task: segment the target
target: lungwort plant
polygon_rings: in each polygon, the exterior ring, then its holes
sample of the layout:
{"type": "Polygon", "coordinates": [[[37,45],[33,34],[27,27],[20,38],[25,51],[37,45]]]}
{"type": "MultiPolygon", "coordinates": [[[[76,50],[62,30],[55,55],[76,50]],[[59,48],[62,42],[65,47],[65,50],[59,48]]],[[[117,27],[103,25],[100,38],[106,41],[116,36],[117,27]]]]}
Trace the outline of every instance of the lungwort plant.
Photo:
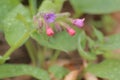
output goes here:
{"type": "Polygon", "coordinates": [[[24,75],[29,75],[37,79],[42,80],[51,80],[49,74],[52,73],[58,80],[62,80],[65,75],[69,73],[69,70],[65,68],[61,67],[57,65],[53,65],[54,61],[57,59],[61,52],[65,52],[68,53],[76,50],[79,54],[83,60],[87,61],[88,66],[84,68],[84,74],[88,72],[89,72],[100,78],[105,78],[111,80],[120,80],[120,61],[119,54],[117,54],[113,53],[113,49],[114,50],[120,49],[120,34],[111,35],[106,37],[101,31],[96,28],[96,26],[92,25],[91,30],[91,34],[86,34],[86,31],[82,28],[84,28],[87,22],[86,18],[79,16],[85,13],[90,14],[108,14],[113,12],[120,11],[120,0],[69,0],[70,4],[71,4],[74,11],[74,12],[71,16],[71,12],[62,12],[63,6],[66,0],[28,0],[28,5],[23,5],[21,0],[0,0],[0,32],[1,32],[5,35],[5,39],[7,43],[8,43],[10,47],[4,54],[0,56],[0,79],[24,75]],[[11,54],[17,49],[22,46],[24,44],[27,49],[29,55],[33,66],[22,64],[16,65],[18,64],[7,64],[6,61],[10,59],[11,54]],[[50,54],[55,54],[50,58],[50,62],[52,66],[47,70],[45,68],[45,62],[46,56],[44,55],[48,50],[50,54]],[[104,59],[101,63],[95,64],[95,62],[98,58],[98,55],[103,55],[104,59]],[[36,45],[31,41],[36,41],[36,45]],[[40,68],[36,67],[39,66],[40,68]]]}

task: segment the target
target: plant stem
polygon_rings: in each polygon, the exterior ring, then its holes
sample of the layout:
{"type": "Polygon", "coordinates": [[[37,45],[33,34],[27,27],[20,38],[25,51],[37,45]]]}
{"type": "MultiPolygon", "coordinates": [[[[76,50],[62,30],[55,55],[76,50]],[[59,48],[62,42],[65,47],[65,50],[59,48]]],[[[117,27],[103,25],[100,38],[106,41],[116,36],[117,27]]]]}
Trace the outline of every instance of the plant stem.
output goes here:
{"type": "Polygon", "coordinates": [[[3,57],[7,58],[8,57],[10,56],[12,52],[20,46],[21,46],[23,42],[26,38],[27,37],[29,36],[29,33],[26,33],[18,42],[7,51],[3,57]]]}
{"type": "Polygon", "coordinates": [[[31,10],[32,16],[36,14],[37,10],[37,0],[29,0],[30,12],[31,10]]]}
{"type": "MultiPolygon", "coordinates": [[[[35,29],[30,32],[26,32],[19,41],[6,52],[3,56],[3,58],[9,58],[9,57],[12,53],[12,52],[21,46],[25,41],[25,39],[26,41],[28,37],[29,39],[30,34],[35,31],[35,29]]],[[[4,60],[3,63],[5,62],[4,60]]]]}
{"type": "Polygon", "coordinates": [[[36,55],[34,54],[38,54],[36,52],[36,50],[32,43],[30,39],[25,43],[25,45],[26,47],[29,55],[31,59],[33,65],[35,66],[36,64],[36,55]]]}
{"type": "Polygon", "coordinates": [[[44,67],[44,63],[45,59],[44,50],[42,49],[41,48],[38,44],[38,54],[37,52],[38,56],[38,60],[40,65],[38,66],[43,67],[44,67]]]}
{"type": "Polygon", "coordinates": [[[55,62],[60,54],[60,51],[58,50],[56,50],[52,58],[51,59],[52,63],[54,63],[54,60],[55,62]]]}

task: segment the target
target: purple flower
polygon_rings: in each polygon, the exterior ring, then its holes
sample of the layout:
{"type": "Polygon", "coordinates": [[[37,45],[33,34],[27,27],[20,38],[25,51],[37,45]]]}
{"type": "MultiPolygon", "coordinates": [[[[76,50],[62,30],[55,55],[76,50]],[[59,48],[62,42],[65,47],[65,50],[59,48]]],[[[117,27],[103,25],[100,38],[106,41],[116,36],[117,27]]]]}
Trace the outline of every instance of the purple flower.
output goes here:
{"type": "Polygon", "coordinates": [[[44,16],[45,21],[49,23],[51,23],[55,21],[56,17],[54,13],[46,13],[44,16]]]}
{"type": "Polygon", "coordinates": [[[71,22],[76,26],[80,28],[84,25],[84,22],[85,18],[81,19],[76,19],[71,22]]]}

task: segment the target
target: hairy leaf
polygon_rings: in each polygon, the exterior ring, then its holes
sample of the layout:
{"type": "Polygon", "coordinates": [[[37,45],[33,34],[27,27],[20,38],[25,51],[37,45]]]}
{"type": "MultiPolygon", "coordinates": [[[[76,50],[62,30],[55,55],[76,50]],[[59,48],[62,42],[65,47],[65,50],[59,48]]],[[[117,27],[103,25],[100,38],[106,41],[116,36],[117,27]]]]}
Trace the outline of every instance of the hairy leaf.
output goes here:
{"type": "Polygon", "coordinates": [[[120,75],[119,77],[120,73],[120,60],[106,60],[98,64],[94,65],[92,65],[88,66],[88,67],[87,71],[90,72],[95,75],[99,77],[104,78],[111,80],[120,80],[120,75]]]}
{"type": "Polygon", "coordinates": [[[0,79],[11,77],[14,77],[24,75],[29,75],[34,77],[40,80],[50,80],[49,75],[48,74],[45,70],[30,66],[26,65],[22,65],[8,64],[2,64],[4,65],[0,65],[0,79]]]}
{"type": "Polygon", "coordinates": [[[82,57],[88,60],[95,60],[96,58],[95,54],[94,54],[90,52],[85,51],[84,49],[86,46],[86,42],[87,44],[86,40],[87,38],[84,32],[82,32],[79,36],[78,41],[77,48],[80,55],[82,57]]]}
{"type": "Polygon", "coordinates": [[[56,12],[60,12],[60,11],[62,8],[63,4],[65,0],[52,0],[54,1],[50,0],[44,0],[42,4],[39,8],[39,11],[42,12],[50,12],[48,11],[52,12],[50,11],[56,12]]]}
{"type": "Polygon", "coordinates": [[[82,13],[80,12],[84,13],[99,14],[110,13],[118,11],[120,11],[120,7],[119,3],[120,5],[120,0],[70,0],[71,3],[74,9],[77,13],[82,13]]]}
{"type": "Polygon", "coordinates": [[[119,43],[120,39],[120,34],[114,34],[116,35],[112,35],[105,38],[105,42],[102,44],[100,44],[100,48],[110,50],[120,49],[120,41],[119,43]]]}
{"type": "Polygon", "coordinates": [[[45,37],[46,34],[42,34],[35,32],[32,36],[37,42],[38,40],[38,44],[39,43],[42,45],[50,48],[59,50],[67,52],[72,51],[76,49],[77,49],[78,38],[80,31],[78,30],[76,35],[75,36],[71,36],[65,31],[64,31],[57,33],[52,37],[46,37],[48,36],[45,37]]]}
{"type": "Polygon", "coordinates": [[[19,1],[17,0],[0,0],[0,30],[3,30],[3,26],[2,21],[12,9],[18,5],[19,1]]]}
{"type": "MultiPolygon", "coordinates": [[[[30,15],[28,9],[24,7],[24,6],[20,4],[21,5],[19,5],[9,13],[9,14],[4,20],[4,24],[5,28],[4,26],[5,37],[9,45],[12,46],[16,44],[22,37],[22,36],[26,34],[27,30],[27,27],[30,27],[27,25],[27,21],[28,23],[32,20],[30,20],[30,15]],[[23,16],[24,20],[23,22],[20,17],[21,16],[23,16]],[[24,21],[26,21],[26,25],[25,22],[24,21]]],[[[26,38],[27,40],[27,37],[26,38]]]]}
{"type": "Polygon", "coordinates": [[[69,71],[69,70],[63,67],[61,67],[57,65],[54,65],[50,67],[49,70],[50,73],[54,74],[55,77],[59,80],[61,80],[69,71]]]}

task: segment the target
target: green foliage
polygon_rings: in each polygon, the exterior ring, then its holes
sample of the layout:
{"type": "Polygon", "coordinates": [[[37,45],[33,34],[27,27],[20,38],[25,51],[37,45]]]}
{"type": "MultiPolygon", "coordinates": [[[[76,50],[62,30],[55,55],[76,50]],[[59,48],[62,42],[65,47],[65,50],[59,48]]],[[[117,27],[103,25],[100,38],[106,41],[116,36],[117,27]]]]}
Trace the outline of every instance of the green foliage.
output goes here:
{"type": "Polygon", "coordinates": [[[39,43],[42,45],[50,48],[59,50],[67,52],[72,51],[76,49],[77,49],[77,42],[80,31],[78,30],[76,35],[72,37],[65,31],[64,31],[57,33],[52,37],[48,37],[46,36],[45,38],[46,33],[45,35],[43,34],[39,34],[35,32],[32,36],[37,42],[38,40],[38,44],[39,43]]]}
{"type": "Polygon", "coordinates": [[[0,64],[3,63],[5,63],[3,62],[9,59],[9,57],[6,57],[0,56],[0,64]]]}
{"type": "Polygon", "coordinates": [[[106,60],[98,64],[94,65],[92,65],[88,66],[88,67],[87,71],[90,72],[95,75],[99,77],[104,78],[111,80],[120,80],[120,75],[119,77],[120,73],[120,60],[114,60],[110,59],[112,60],[106,60]]]}
{"type": "Polygon", "coordinates": [[[54,74],[55,77],[59,80],[61,80],[69,71],[69,70],[63,67],[61,67],[57,65],[52,65],[54,66],[49,67],[49,72],[53,74],[54,74]]]}
{"type": "Polygon", "coordinates": [[[19,1],[17,0],[0,0],[0,30],[3,30],[3,26],[2,21],[11,10],[18,5],[19,1]]]}
{"type": "MultiPolygon", "coordinates": [[[[12,46],[16,44],[27,32],[27,27],[29,27],[27,24],[30,23],[31,19],[30,17],[29,10],[22,5],[21,4],[19,5],[10,12],[9,13],[6,18],[5,18],[3,22],[5,27],[4,28],[5,37],[9,45],[12,46]],[[26,20],[26,24],[22,21],[21,22],[20,16],[22,16],[26,19],[23,20],[26,20]]],[[[27,36],[25,40],[28,38],[27,36]]]]}
{"type": "Polygon", "coordinates": [[[103,42],[104,38],[104,37],[101,31],[100,31],[93,27],[93,29],[94,33],[97,38],[99,42],[103,42]]]}
{"type": "Polygon", "coordinates": [[[0,79],[10,77],[12,77],[24,75],[29,75],[34,77],[40,80],[50,80],[50,78],[47,72],[41,69],[36,68],[31,66],[25,65],[20,65],[16,64],[18,65],[11,64],[13,65],[9,64],[2,64],[4,65],[0,65],[0,79]]]}
{"type": "Polygon", "coordinates": [[[120,5],[120,0],[70,0],[71,3],[76,13],[82,13],[80,12],[84,13],[99,14],[112,13],[113,12],[120,11],[120,7],[119,3],[120,5]]]}
{"type": "Polygon", "coordinates": [[[39,8],[39,11],[48,12],[50,11],[51,13],[51,11],[56,12],[60,12],[62,8],[62,6],[65,0],[52,0],[54,1],[50,0],[44,0],[42,4],[39,8]]]}
{"type": "Polygon", "coordinates": [[[120,41],[119,43],[120,39],[120,34],[114,34],[116,35],[112,35],[110,36],[105,38],[105,41],[102,45],[101,43],[99,47],[103,49],[109,50],[113,50],[120,49],[120,41]]]}
{"type": "Polygon", "coordinates": [[[102,24],[101,22],[102,26],[106,26],[104,28],[106,32],[109,32],[113,30],[116,22],[114,18],[113,20],[113,18],[110,14],[108,15],[103,15],[102,18],[102,24]]]}
{"type": "MultiPolygon", "coordinates": [[[[0,3],[0,29],[4,29],[5,36],[6,40],[10,46],[10,49],[2,56],[0,56],[0,64],[4,63],[5,61],[9,59],[9,57],[13,51],[22,45],[30,36],[34,39],[41,45],[49,48],[67,52],[72,51],[77,49],[80,55],[84,58],[88,60],[95,60],[96,58],[97,53],[107,52],[107,50],[111,50],[120,49],[120,42],[119,44],[120,38],[120,34],[113,35],[108,37],[104,39],[103,35],[100,31],[95,28],[93,28],[93,35],[95,35],[97,39],[98,40],[93,40],[85,34],[85,31],[81,32],[81,30],[77,28],[75,28],[76,32],[76,35],[71,37],[65,30],[60,32],[56,32],[55,36],[49,37],[47,36],[44,29],[42,33],[37,32],[35,26],[34,28],[33,23],[31,15],[33,15],[37,12],[36,8],[37,10],[36,0],[29,0],[29,8],[28,8],[24,6],[17,0],[1,0],[0,3]]],[[[101,14],[114,12],[120,10],[120,5],[119,7],[120,0],[89,0],[91,1],[85,0],[70,0],[71,3],[77,15],[78,14],[82,13],[101,14]]],[[[47,72],[41,69],[36,68],[25,65],[18,65],[2,64],[4,65],[0,65],[0,79],[8,77],[12,77],[24,75],[29,75],[34,77],[40,80],[50,80],[49,76],[47,72]]],[[[120,61],[118,60],[106,60],[102,62],[102,63],[90,66],[89,66],[87,70],[92,73],[99,77],[106,78],[112,80],[120,80],[119,75],[120,75],[119,71],[120,67],[120,61]]],[[[61,11],[63,4],[65,0],[43,0],[42,4],[41,5],[38,10],[38,11],[43,12],[53,12],[58,13],[61,11]]],[[[53,74],[58,79],[60,80],[70,71],[62,67],[55,65],[54,65],[49,68],[49,72],[53,74]]],[[[109,20],[111,20],[107,17],[102,21],[105,22],[109,20]]],[[[58,19],[64,21],[68,22],[64,19],[64,17],[58,19]]],[[[32,53],[32,50],[27,51],[32,53]]],[[[37,58],[35,53],[35,58],[37,58]]],[[[37,60],[39,59],[35,59],[35,61],[37,60]]],[[[51,26],[53,27],[52,23],[51,26]]],[[[41,54],[36,54],[39,55],[41,54]]],[[[46,56],[41,56],[44,57],[46,56]]]]}
{"type": "MultiPolygon", "coordinates": [[[[95,60],[96,58],[95,54],[94,54],[90,52],[88,52],[84,50],[86,47],[86,43],[87,39],[86,41],[87,37],[85,34],[85,32],[83,32],[79,35],[78,42],[78,47],[77,48],[80,55],[81,56],[86,59],[89,60],[95,60]]],[[[94,43],[90,43],[90,45],[92,44],[94,43]]]]}

